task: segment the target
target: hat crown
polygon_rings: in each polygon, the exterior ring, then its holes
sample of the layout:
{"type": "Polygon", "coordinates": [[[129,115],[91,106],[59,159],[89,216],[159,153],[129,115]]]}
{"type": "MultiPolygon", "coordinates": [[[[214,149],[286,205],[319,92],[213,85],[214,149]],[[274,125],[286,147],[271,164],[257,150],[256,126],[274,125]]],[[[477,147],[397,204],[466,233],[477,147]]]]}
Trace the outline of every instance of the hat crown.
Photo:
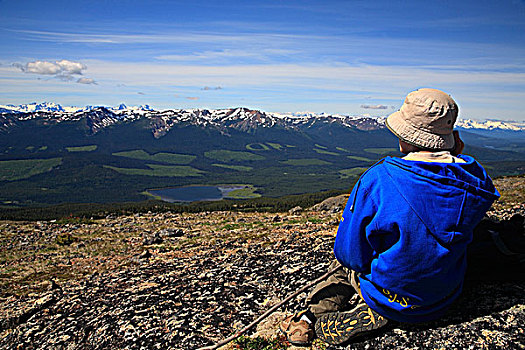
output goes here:
{"type": "Polygon", "coordinates": [[[414,91],[408,94],[401,108],[402,113],[406,122],[419,129],[434,133],[443,134],[451,134],[458,115],[458,108],[456,103],[448,94],[436,89],[425,88],[414,91]]]}
{"type": "Polygon", "coordinates": [[[403,103],[399,111],[393,113],[386,119],[386,125],[399,139],[423,149],[438,150],[443,150],[452,149],[455,143],[453,133],[453,128],[458,115],[458,107],[454,100],[447,94],[439,90],[427,88],[422,88],[408,94],[403,103]]]}

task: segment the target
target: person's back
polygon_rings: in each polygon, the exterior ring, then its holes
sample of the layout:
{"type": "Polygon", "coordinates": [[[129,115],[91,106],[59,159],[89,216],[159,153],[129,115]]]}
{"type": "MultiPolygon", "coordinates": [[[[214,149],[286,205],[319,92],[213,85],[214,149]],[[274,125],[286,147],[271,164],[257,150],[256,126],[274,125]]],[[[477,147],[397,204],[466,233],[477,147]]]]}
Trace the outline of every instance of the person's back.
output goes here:
{"type": "Polygon", "coordinates": [[[466,249],[472,238],[473,229],[499,195],[487,173],[472,157],[460,155],[464,145],[453,128],[459,109],[451,96],[434,89],[421,89],[408,94],[400,110],[387,117],[387,127],[398,137],[401,152],[407,155],[403,158],[386,157],[364,173],[354,187],[344,211],[335,242],[334,253],[337,260],[330,267],[340,264],[344,267],[327,281],[317,286],[307,299],[308,311],[282,321],[281,329],[292,343],[305,345],[314,337],[313,329],[322,340],[332,344],[341,344],[362,333],[383,327],[390,320],[405,322],[419,322],[438,318],[461,292],[466,266],[466,249]]]}
{"type": "Polygon", "coordinates": [[[466,246],[471,242],[473,229],[497,197],[497,193],[490,179],[483,169],[472,157],[464,156],[453,157],[447,152],[452,162],[429,162],[420,155],[412,153],[402,159],[389,157],[371,168],[362,176],[351,195],[349,203],[345,209],[335,243],[334,252],[337,259],[341,264],[359,273],[360,285],[362,296],[367,305],[387,318],[403,322],[422,322],[439,317],[460,293],[466,268],[466,246]]]}

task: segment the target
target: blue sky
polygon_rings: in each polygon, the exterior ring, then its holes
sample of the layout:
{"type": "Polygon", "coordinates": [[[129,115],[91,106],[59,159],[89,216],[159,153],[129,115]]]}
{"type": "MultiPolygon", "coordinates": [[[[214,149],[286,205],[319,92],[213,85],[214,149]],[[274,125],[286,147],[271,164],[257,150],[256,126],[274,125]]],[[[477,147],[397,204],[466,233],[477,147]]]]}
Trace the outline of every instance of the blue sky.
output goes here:
{"type": "Polygon", "coordinates": [[[434,87],[449,92],[458,101],[462,118],[525,120],[525,0],[429,1],[354,0],[340,1],[186,1],[134,1],[130,0],[50,1],[0,0],[0,104],[16,104],[47,101],[79,106],[89,105],[148,104],[156,108],[222,108],[242,106],[274,112],[314,111],[330,113],[384,115],[398,109],[407,93],[420,87],[434,87]]]}

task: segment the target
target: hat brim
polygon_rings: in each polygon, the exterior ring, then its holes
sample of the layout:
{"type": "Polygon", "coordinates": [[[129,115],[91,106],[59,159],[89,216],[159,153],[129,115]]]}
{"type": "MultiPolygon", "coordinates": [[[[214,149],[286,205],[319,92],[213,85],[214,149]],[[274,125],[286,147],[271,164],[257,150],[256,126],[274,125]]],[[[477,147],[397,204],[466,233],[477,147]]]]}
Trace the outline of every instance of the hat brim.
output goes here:
{"type": "Polygon", "coordinates": [[[399,138],[407,143],[423,149],[434,150],[452,150],[455,145],[454,137],[452,133],[443,135],[431,133],[417,128],[406,122],[406,118],[401,110],[393,113],[387,117],[386,124],[387,128],[399,138]]]}

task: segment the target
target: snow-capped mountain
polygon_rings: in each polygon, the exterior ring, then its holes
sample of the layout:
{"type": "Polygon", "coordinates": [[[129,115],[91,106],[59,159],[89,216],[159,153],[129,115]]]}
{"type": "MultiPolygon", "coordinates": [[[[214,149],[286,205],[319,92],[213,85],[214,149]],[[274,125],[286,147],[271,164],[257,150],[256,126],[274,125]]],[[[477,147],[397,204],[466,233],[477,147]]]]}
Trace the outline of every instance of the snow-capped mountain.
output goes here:
{"type": "Polygon", "coordinates": [[[525,122],[492,120],[477,121],[470,119],[465,119],[463,120],[458,120],[456,124],[459,127],[465,129],[473,129],[496,130],[525,131],[525,122]]]}
{"type": "Polygon", "coordinates": [[[14,106],[16,105],[0,105],[0,110],[22,113],[39,112],[43,111],[44,112],[74,112],[80,109],[76,107],[64,107],[59,104],[52,103],[48,102],[39,103],[33,102],[34,103],[20,105],[14,106]]]}
{"type": "MultiPolygon", "coordinates": [[[[152,132],[156,138],[161,137],[176,125],[193,125],[201,127],[212,127],[218,129],[227,134],[229,129],[233,129],[248,132],[261,128],[269,128],[277,126],[284,128],[312,127],[316,125],[334,124],[363,131],[375,130],[384,128],[385,117],[353,116],[334,114],[306,112],[286,113],[272,113],[240,107],[225,109],[176,109],[156,110],[147,105],[129,107],[122,103],[116,107],[95,106],[75,107],[66,107],[53,103],[46,102],[20,105],[0,105],[0,129],[6,130],[22,121],[37,119],[42,119],[53,123],[78,120],[85,118],[91,135],[102,129],[120,122],[127,122],[143,118],[149,119],[152,132]]],[[[464,119],[457,122],[459,128],[470,129],[516,131],[525,131],[525,123],[519,122],[490,120],[484,121],[476,121],[469,119],[464,119]]]]}
{"type": "Polygon", "coordinates": [[[88,105],[84,107],[66,106],[50,102],[46,102],[38,103],[34,102],[29,104],[15,105],[0,105],[0,113],[6,113],[10,112],[17,113],[49,112],[54,112],[75,113],[81,111],[88,111],[99,108],[105,108],[114,112],[119,111],[131,110],[136,111],[154,111],[149,105],[143,105],[136,107],[129,107],[122,103],[118,107],[112,108],[114,107],[98,106],[88,105]]]}
{"type": "Polygon", "coordinates": [[[157,138],[161,137],[176,125],[193,125],[205,128],[210,127],[217,129],[226,134],[232,129],[248,132],[261,128],[269,128],[278,126],[284,128],[311,127],[318,124],[336,124],[349,128],[354,128],[360,130],[375,130],[384,128],[384,123],[382,119],[366,117],[308,113],[270,113],[241,107],[225,109],[177,109],[155,110],[148,105],[143,105],[136,107],[129,107],[124,104],[115,107],[87,106],[83,108],[75,107],[65,108],[57,104],[47,103],[38,104],[14,106],[10,105],[0,107],[0,129],[6,130],[20,122],[31,120],[45,120],[49,123],[56,123],[79,120],[85,118],[89,133],[93,134],[111,125],[121,122],[127,122],[143,118],[148,119],[153,135],[157,138]]]}

